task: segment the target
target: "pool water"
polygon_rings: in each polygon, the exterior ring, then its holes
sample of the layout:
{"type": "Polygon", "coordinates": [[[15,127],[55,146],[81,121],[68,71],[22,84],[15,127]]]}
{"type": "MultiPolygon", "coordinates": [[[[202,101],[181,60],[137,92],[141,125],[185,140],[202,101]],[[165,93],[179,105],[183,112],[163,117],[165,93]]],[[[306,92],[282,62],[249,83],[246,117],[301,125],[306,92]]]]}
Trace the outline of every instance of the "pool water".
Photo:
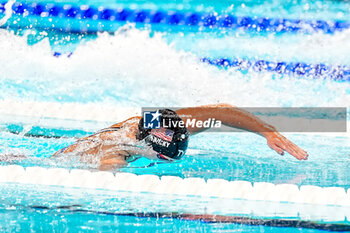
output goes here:
{"type": "MultiPolygon", "coordinates": [[[[34,231],[104,231],[117,230],[130,232],[139,231],[162,232],[166,231],[205,232],[241,231],[258,232],[319,232],[314,229],[300,229],[293,227],[282,228],[278,227],[247,224],[221,223],[217,221],[197,220],[184,217],[169,217],[189,213],[196,215],[215,213],[217,215],[226,215],[229,211],[231,216],[240,217],[250,217],[268,220],[272,216],[264,216],[266,208],[270,210],[273,203],[265,204],[261,202],[211,198],[183,197],[175,195],[159,195],[147,193],[114,192],[105,190],[33,185],[9,184],[2,184],[1,189],[1,220],[2,230],[9,231],[18,231],[30,228],[34,231]],[[250,208],[254,209],[253,213],[249,212],[250,208]],[[27,192],[33,189],[37,190],[34,192],[27,192]],[[168,217],[159,217],[163,215],[168,217]]],[[[319,211],[319,216],[311,218],[312,222],[325,223],[348,224],[342,220],[334,221],[329,221],[321,215],[328,212],[336,216],[339,212],[343,212],[341,208],[303,205],[297,207],[306,210],[315,210],[319,211]]],[[[297,221],[311,217],[306,215],[297,216],[286,218],[281,212],[277,216],[273,212],[275,220],[282,219],[297,221]]],[[[294,205],[285,204],[278,207],[280,210],[289,208],[294,205]]]]}
{"type": "MultiPolygon", "coordinates": [[[[346,82],[249,70],[242,72],[235,69],[224,69],[201,62],[200,58],[234,58],[290,62],[304,62],[309,64],[350,65],[350,30],[326,34],[321,32],[311,33],[284,33],[260,32],[238,29],[204,28],[162,25],[149,25],[120,22],[112,25],[118,31],[114,33],[89,33],[65,32],[48,29],[51,25],[47,19],[13,15],[0,31],[0,100],[64,103],[117,108],[151,106],[194,106],[202,104],[225,102],[242,107],[346,107],[349,114],[350,92],[350,82],[346,82]],[[62,56],[54,57],[53,52],[61,52],[62,56]]],[[[105,190],[85,190],[12,184],[2,184],[0,210],[2,231],[22,231],[30,228],[34,231],[122,231],[235,232],[318,232],[314,229],[253,226],[229,223],[206,223],[202,221],[171,218],[139,217],[117,215],[123,211],[136,212],[160,212],[169,210],[186,213],[213,213],[210,208],[220,215],[234,215],[236,209],[215,208],[211,206],[212,200],[202,199],[199,210],[195,198],[173,197],[159,197],[149,194],[123,193],[112,193],[105,190]],[[78,205],[81,211],[56,207],[78,205]],[[141,201],[146,204],[135,205],[141,201]]],[[[182,177],[198,177],[209,179],[243,180],[253,182],[287,183],[301,185],[334,186],[349,189],[350,137],[348,133],[334,134],[284,133],[288,137],[310,153],[309,161],[297,161],[291,155],[279,156],[268,148],[264,139],[251,133],[205,133],[191,138],[188,154],[182,161],[172,164],[155,164],[144,158],[132,163],[121,171],[139,174],[170,175],[182,177]]],[[[0,112],[0,154],[21,154],[30,158],[24,160],[4,161],[1,165],[18,164],[25,167],[32,166],[97,169],[86,164],[72,164],[71,160],[54,160],[49,157],[57,150],[74,142],[77,138],[91,133],[114,122],[99,122],[73,121],[68,126],[64,120],[57,119],[48,126],[44,126],[45,117],[9,116],[0,112]],[[62,129],[71,131],[60,138],[28,137],[23,135],[36,127],[46,127],[50,133],[59,133],[62,129]],[[11,127],[22,127],[23,133],[15,134],[10,132],[11,127]]],[[[299,19],[316,19],[330,21],[350,21],[350,1],[281,1],[277,0],[259,1],[218,1],[214,2],[192,1],[175,2],[161,1],[84,1],[74,2],[65,0],[47,2],[65,4],[103,6],[112,8],[123,7],[134,9],[161,9],[165,11],[231,13],[241,16],[299,19]]],[[[66,25],[65,18],[57,18],[55,24],[66,25]]],[[[230,200],[215,200],[224,204],[235,206],[230,200]]],[[[341,223],[348,224],[349,219],[342,219],[341,223]]],[[[302,220],[309,218],[301,215],[302,220]]],[[[250,217],[255,214],[245,213],[250,217]]],[[[29,3],[42,1],[25,1],[29,3]]]]}
{"type": "MultiPolygon", "coordinates": [[[[347,137],[316,136],[312,137],[298,134],[290,134],[290,138],[303,148],[308,148],[311,158],[304,163],[293,159],[288,155],[280,156],[268,148],[264,139],[259,136],[249,133],[209,133],[191,137],[189,152],[180,162],[168,164],[161,163],[153,165],[153,161],[143,158],[131,163],[121,171],[142,174],[171,175],[184,178],[191,177],[200,177],[206,179],[219,178],[229,180],[244,180],[252,182],[290,183],[300,185],[315,185],[324,187],[335,186],[342,187],[346,189],[350,188],[350,175],[346,172],[350,158],[347,137]],[[317,143],[317,148],[312,146],[317,143]]],[[[7,132],[1,132],[2,153],[9,154],[25,154],[39,159],[17,161],[24,166],[68,167],[83,168],[89,166],[96,169],[99,164],[89,165],[84,163],[72,165],[72,160],[59,161],[47,159],[56,151],[74,142],[75,138],[45,138],[25,137],[7,132]]]]}

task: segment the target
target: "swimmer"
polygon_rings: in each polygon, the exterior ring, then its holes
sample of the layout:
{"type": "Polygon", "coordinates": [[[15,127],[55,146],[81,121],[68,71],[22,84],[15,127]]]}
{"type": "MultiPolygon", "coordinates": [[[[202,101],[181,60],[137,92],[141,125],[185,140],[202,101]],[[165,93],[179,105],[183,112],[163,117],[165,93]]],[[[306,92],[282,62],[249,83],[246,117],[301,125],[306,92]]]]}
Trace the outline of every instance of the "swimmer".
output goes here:
{"type": "Polygon", "coordinates": [[[223,125],[256,133],[264,137],[267,141],[268,146],[282,156],[286,151],[299,160],[307,160],[308,156],[307,152],[302,149],[282,135],[273,127],[252,114],[244,110],[228,104],[215,104],[196,107],[184,108],[174,111],[167,109],[162,109],[157,112],[162,119],[160,129],[148,129],[144,128],[144,119],[138,116],[130,118],[120,123],[115,124],[92,135],[80,139],[75,143],[56,152],[54,156],[65,154],[70,154],[78,155],[85,161],[94,161],[98,160],[100,170],[108,170],[121,168],[125,166],[130,162],[141,156],[151,159],[164,160],[169,162],[179,160],[185,154],[190,136],[205,130],[192,124],[187,127],[182,126],[179,122],[194,119],[204,121],[211,119],[215,119],[221,121],[223,125]],[[163,122],[168,122],[167,128],[163,127],[163,122]]]}

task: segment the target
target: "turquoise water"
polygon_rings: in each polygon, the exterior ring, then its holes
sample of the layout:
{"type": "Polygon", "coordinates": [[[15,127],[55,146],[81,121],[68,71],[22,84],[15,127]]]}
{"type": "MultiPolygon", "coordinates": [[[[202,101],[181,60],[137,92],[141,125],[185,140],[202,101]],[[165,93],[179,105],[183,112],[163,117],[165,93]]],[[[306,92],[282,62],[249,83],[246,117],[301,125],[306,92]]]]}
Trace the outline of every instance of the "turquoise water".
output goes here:
{"type": "MultiPolygon", "coordinates": [[[[146,193],[113,192],[104,190],[64,188],[63,187],[32,185],[2,184],[0,188],[1,194],[1,223],[3,231],[19,231],[29,229],[36,231],[44,231],[63,230],[84,232],[97,231],[113,231],[117,229],[121,231],[132,232],[136,231],[149,232],[180,231],[189,232],[242,232],[319,232],[311,229],[302,229],[244,225],[240,224],[207,222],[176,218],[137,217],[126,215],[130,213],[174,213],[211,214],[214,210],[216,215],[228,215],[227,211],[232,216],[252,217],[262,219],[270,219],[262,216],[260,211],[273,208],[274,204],[270,203],[224,199],[188,197],[181,197],[174,195],[158,195],[146,193]],[[247,213],[244,209],[254,208],[255,213],[247,213]],[[37,190],[29,193],[28,190],[37,190]]],[[[332,213],[334,217],[341,209],[334,207],[293,205],[305,210],[310,209],[317,210],[321,216],[326,213],[332,213]]],[[[322,221],[320,217],[295,216],[288,219],[293,220],[300,220],[306,217],[314,222],[344,224],[344,221],[322,221]]],[[[279,207],[280,210],[292,207],[285,204],[279,207]]],[[[276,219],[285,218],[277,213],[276,219]]]]}
{"type": "MultiPolygon", "coordinates": [[[[44,29],[53,23],[37,18],[23,19],[14,15],[9,21],[10,28],[0,29],[0,100],[68,102],[83,104],[119,107],[130,106],[191,106],[210,103],[225,102],[244,107],[327,107],[344,106],[349,108],[350,98],[350,82],[337,82],[330,80],[319,80],[253,71],[241,72],[231,69],[224,70],[199,62],[201,57],[221,57],[345,65],[350,65],[350,43],[349,30],[330,35],[321,33],[308,34],[298,33],[258,33],[250,31],[188,28],[165,25],[114,25],[115,28],[125,26],[116,33],[85,34],[60,32],[44,29]],[[74,54],[70,57],[52,57],[54,51],[74,54]],[[15,25],[28,26],[31,22],[34,27],[24,29],[15,25]]],[[[157,212],[168,210],[204,214],[212,201],[203,199],[199,209],[194,197],[187,199],[176,197],[177,202],[165,201],[166,198],[148,194],[140,197],[132,193],[111,193],[105,190],[64,190],[57,187],[37,187],[2,183],[0,210],[2,231],[19,231],[30,228],[36,231],[68,230],[73,231],[135,231],[236,232],[316,232],[316,230],[239,225],[164,218],[147,218],[113,215],[124,211],[157,212]],[[79,205],[84,211],[80,212],[56,206],[79,205]],[[39,206],[48,208],[33,208],[39,206]]],[[[147,167],[152,161],[141,159],[132,163],[121,171],[139,174],[172,175],[182,177],[222,178],[228,180],[244,180],[252,182],[290,183],[300,185],[335,186],[350,189],[350,175],[347,171],[350,160],[350,140],[348,135],[336,135],[322,134],[316,135],[291,133],[285,134],[310,153],[310,160],[301,162],[297,161],[289,155],[279,156],[268,148],[263,138],[250,133],[212,133],[194,136],[191,140],[188,154],[181,162],[172,164],[157,164],[147,167]]],[[[80,1],[74,4],[87,4],[97,6],[187,11],[229,13],[241,16],[281,17],[293,19],[314,19],[350,21],[350,2],[336,1],[223,1],[210,2],[196,1],[175,2],[157,1],[117,1],[80,1]]],[[[100,123],[89,127],[82,121],[74,122],[75,127],[67,128],[64,121],[50,125],[49,131],[56,133],[61,129],[72,130],[65,138],[37,138],[18,135],[8,132],[11,117],[0,115],[0,153],[25,154],[29,159],[2,163],[34,166],[96,169],[96,165],[89,165],[70,160],[53,160],[48,157],[55,151],[74,142],[76,138],[95,131],[111,123],[100,123]]],[[[19,122],[29,129],[33,126],[42,126],[42,121],[19,116],[19,122]]],[[[234,215],[236,210],[232,208],[215,214],[234,215]]],[[[225,199],[220,205],[236,206],[225,199]]],[[[64,19],[55,19],[54,23],[65,25],[64,19]]],[[[67,0],[59,3],[72,3],[67,0]]]]}
{"type": "MultiPolygon", "coordinates": [[[[311,158],[303,163],[293,159],[290,155],[280,156],[268,148],[264,139],[259,136],[249,133],[207,133],[202,135],[198,135],[191,138],[189,150],[186,156],[179,163],[165,164],[157,164],[149,166],[153,161],[143,158],[129,164],[128,168],[123,168],[122,171],[138,174],[171,175],[182,177],[200,177],[206,179],[219,178],[229,180],[244,180],[252,182],[290,183],[300,185],[315,185],[325,187],[334,186],[350,188],[350,176],[347,171],[350,160],[348,144],[348,138],[344,137],[320,136],[307,136],[299,134],[290,134],[289,138],[303,148],[307,148],[311,158]]],[[[74,142],[75,138],[43,138],[25,137],[7,132],[0,132],[2,144],[1,149],[2,153],[24,154],[28,156],[33,156],[38,159],[20,161],[15,163],[25,166],[33,166],[37,165],[47,167],[86,168],[97,169],[98,164],[87,164],[67,159],[63,161],[59,160],[48,159],[52,154],[61,148],[69,145],[74,142]]]]}
{"type": "MultiPolygon", "coordinates": [[[[242,232],[318,232],[311,229],[305,229],[253,226],[228,223],[223,224],[181,219],[123,216],[122,214],[143,212],[148,213],[164,212],[203,213],[203,209],[219,208],[226,209],[225,205],[229,204],[233,210],[239,206],[260,206],[259,202],[233,202],[228,199],[223,202],[222,200],[205,198],[198,199],[194,197],[181,198],[169,195],[165,196],[150,194],[133,194],[125,192],[112,192],[101,190],[77,189],[57,187],[51,187],[28,185],[4,185],[0,187],[2,195],[1,212],[0,210],[2,230],[7,231],[19,231],[29,229],[36,231],[46,231],[63,230],[84,232],[101,231],[112,231],[133,232],[137,231],[148,232],[165,232],[169,231],[194,232],[242,232]],[[36,192],[28,192],[28,189],[36,189],[36,192]]],[[[336,211],[337,209],[317,209],[321,211],[336,211]]]]}

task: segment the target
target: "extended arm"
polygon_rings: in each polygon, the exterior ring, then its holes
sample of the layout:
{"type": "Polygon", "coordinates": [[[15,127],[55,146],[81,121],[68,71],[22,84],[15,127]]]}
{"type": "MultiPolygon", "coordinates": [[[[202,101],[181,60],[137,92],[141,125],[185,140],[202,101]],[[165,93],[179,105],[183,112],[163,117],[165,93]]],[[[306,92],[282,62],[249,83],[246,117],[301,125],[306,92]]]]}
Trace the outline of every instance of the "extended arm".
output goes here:
{"type": "MultiPolygon", "coordinates": [[[[265,137],[270,148],[271,148],[281,155],[286,151],[292,155],[296,158],[300,160],[306,160],[308,156],[307,152],[303,150],[296,145],[292,142],[283,136],[272,126],[261,120],[257,117],[250,113],[242,109],[233,106],[228,104],[219,104],[215,105],[209,105],[197,107],[189,108],[184,108],[176,111],[182,118],[183,120],[187,120],[187,118],[200,120],[204,121],[210,118],[214,118],[221,121],[225,125],[232,127],[237,128],[256,133],[260,135],[265,137]]],[[[196,133],[201,132],[203,128],[192,127],[188,127],[191,133],[196,133]]]]}

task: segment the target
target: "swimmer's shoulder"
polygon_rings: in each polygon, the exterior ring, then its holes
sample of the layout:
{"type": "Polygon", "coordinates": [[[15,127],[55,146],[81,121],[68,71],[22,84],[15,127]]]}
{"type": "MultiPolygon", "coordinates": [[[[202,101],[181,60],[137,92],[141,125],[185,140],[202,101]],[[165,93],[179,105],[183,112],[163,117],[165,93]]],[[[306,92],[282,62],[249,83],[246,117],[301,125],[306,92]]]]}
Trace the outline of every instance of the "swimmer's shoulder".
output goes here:
{"type": "MultiPolygon", "coordinates": [[[[78,140],[81,141],[93,138],[97,136],[101,139],[107,139],[109,138],[111,133],[115,132],[119,132],[120,130],[127,129],[128,133],[130,130],[130,128],[135,127],[137,127],[141,117],[137,116],[133,117],[131,117],[124,121],[119,123],[117,123],[106,128],[100,130],[95,133],[94,134],[84,138],[78,140]]],[[[132,137],[134,136],[132,133],[130,137],[132,137]]]]}
{"type": "Polygon", "coordinates": [[[138,124],[140,120],[143,117],[139,116],[133,116],[135,117],[131,117],[121,122],[114,124],[111,126],[109,127],[112,128],[121,128],[127,125],[134,124],[138,124]]]}

